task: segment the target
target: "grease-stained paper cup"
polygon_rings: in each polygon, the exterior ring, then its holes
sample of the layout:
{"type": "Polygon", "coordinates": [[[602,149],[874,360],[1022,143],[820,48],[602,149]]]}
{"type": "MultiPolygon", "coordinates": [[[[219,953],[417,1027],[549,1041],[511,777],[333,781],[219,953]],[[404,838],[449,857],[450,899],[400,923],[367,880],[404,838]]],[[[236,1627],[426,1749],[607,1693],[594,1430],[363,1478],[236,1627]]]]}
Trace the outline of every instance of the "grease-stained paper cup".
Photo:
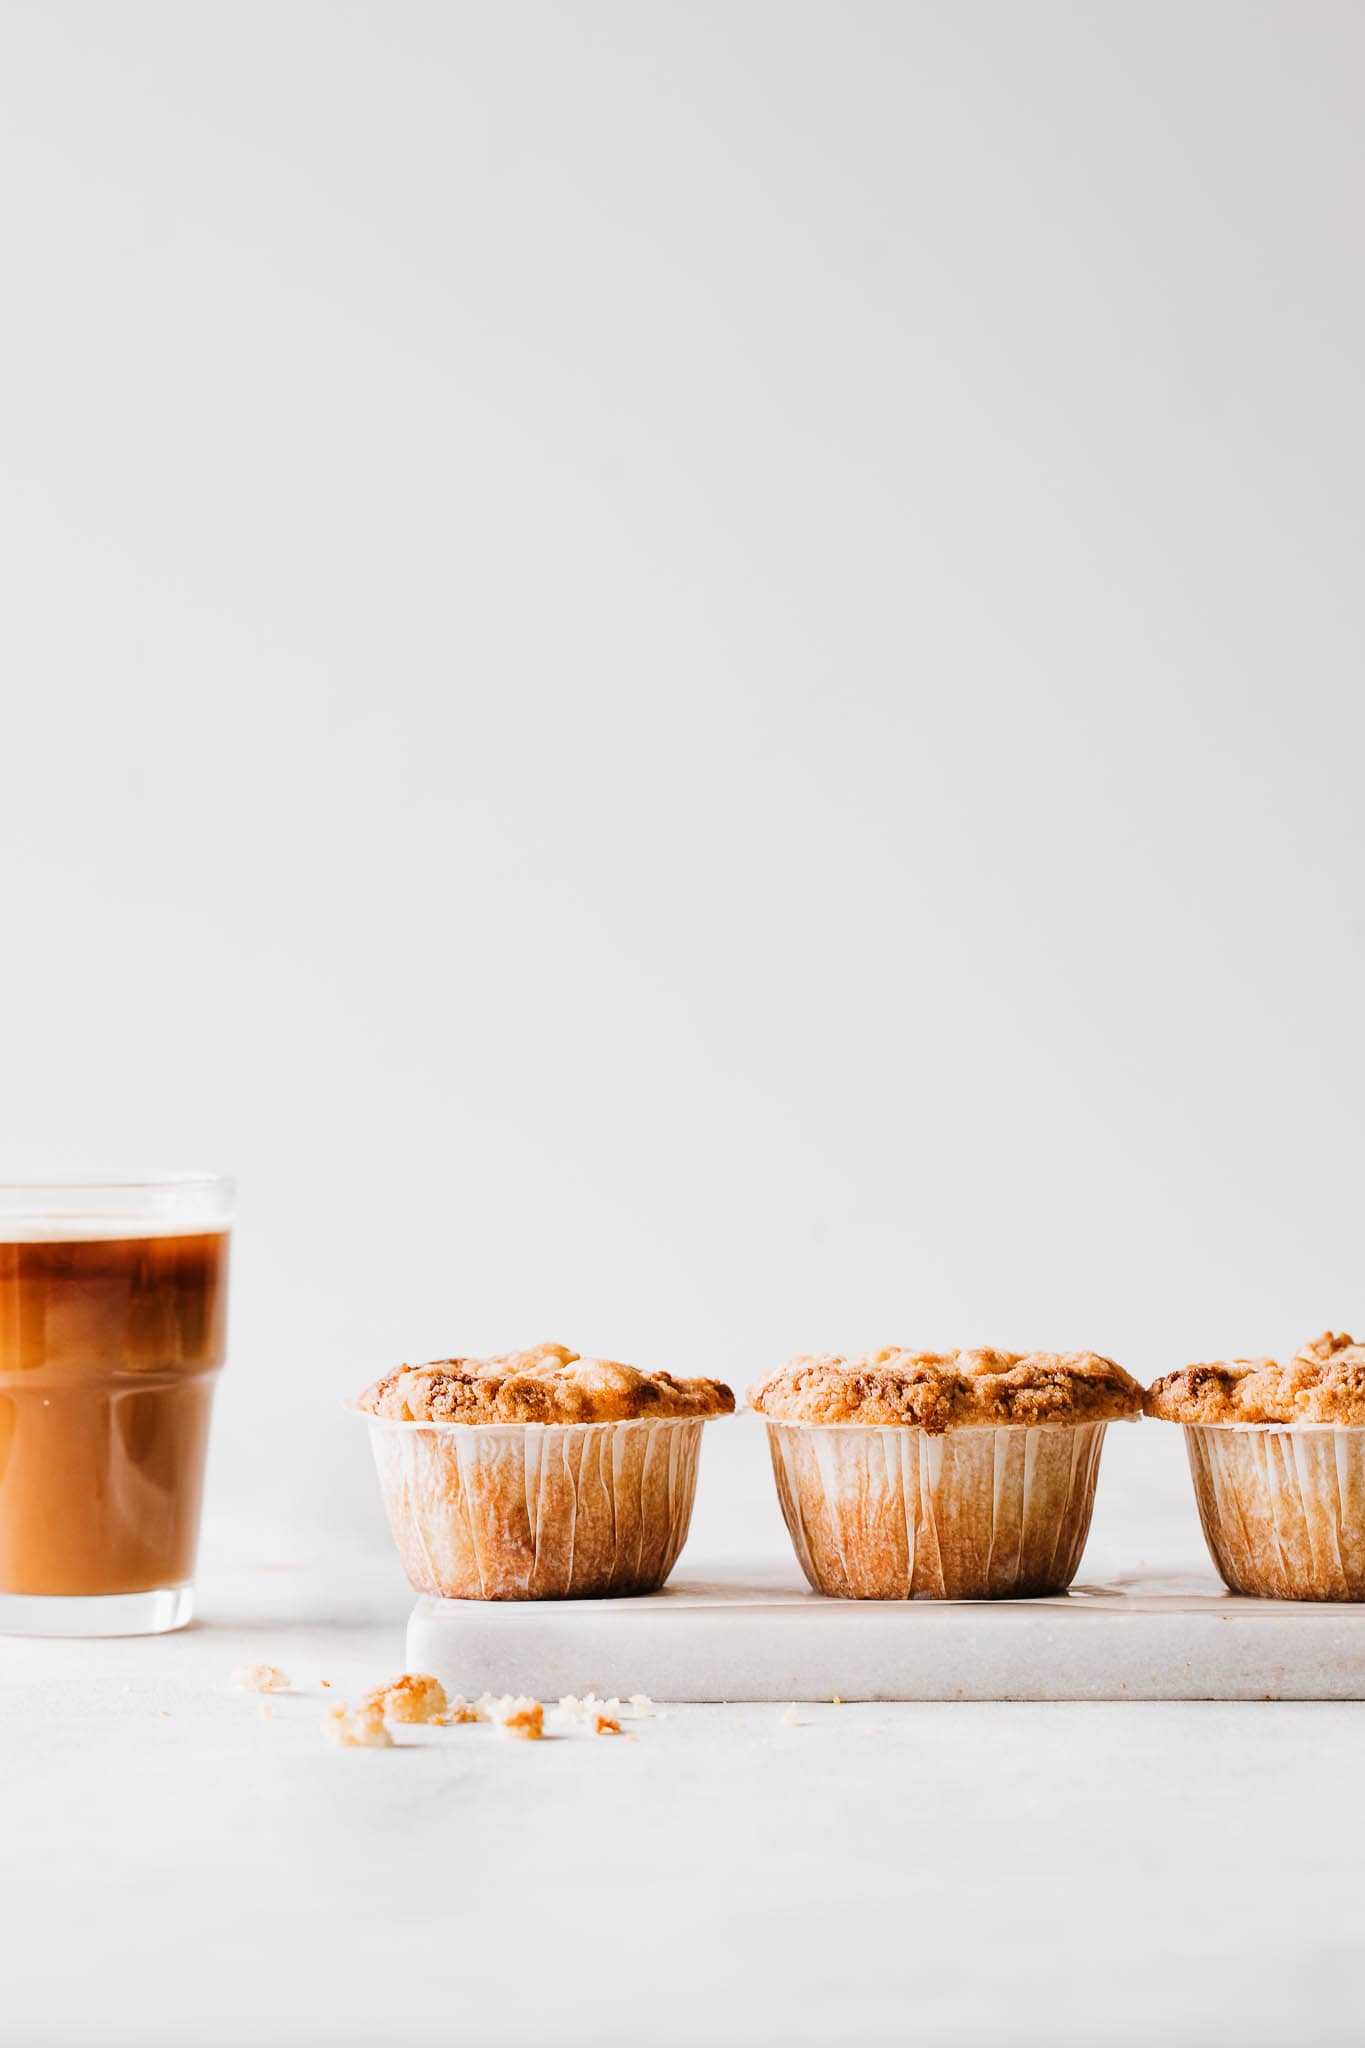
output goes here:
{"type": "Polygon", "coordinates": [[[663,1586],[684,1544],[692,1511],[704,1417],[685,1416],[574,1424],[483,1424],[404,1422],[366,1414],[389,1521],[409,1580],[416,1590],[449,1598],[514,1600],[648,1594],[663,1586]]]}
{"type": "Polygon", "coordinates": [[[1324,1425],[1185,1424],[1184,1434],[1202,1527],[1214,1563],[1230,1590],[1253,1596],[1316,1601],[1365,1600],[1365,1428],[1324,1425]]]}
{"type": "Polygon", "coordinates": [[[1061,1426],[1021,1425],[962,1427],[932,1434],[914,1426],[769,1422],[768,1436],[780,1504],[803,1571],[814,1590],[833,1597],[871,1599],[1026,1597],[1064,1592],[1075,1575],[1088,1534],[1105,1421],[1061,1426]]]}

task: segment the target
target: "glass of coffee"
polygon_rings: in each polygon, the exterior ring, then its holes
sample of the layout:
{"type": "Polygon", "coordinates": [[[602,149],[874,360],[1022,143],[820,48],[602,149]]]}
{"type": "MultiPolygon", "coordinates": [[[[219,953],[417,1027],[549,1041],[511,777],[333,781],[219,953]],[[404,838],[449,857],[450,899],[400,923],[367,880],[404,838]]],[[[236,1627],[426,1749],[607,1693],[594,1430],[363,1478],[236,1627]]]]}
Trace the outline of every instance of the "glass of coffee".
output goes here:
{"type": "Polygon", "coordinates": [[[223,1177],[184,1175],[81,1182],[0,1183],[0,1632],[71,1636],[162,1632],[189,1621],[213,1388],[225,1355],[228,1255],[234,1186],[223,1177]]]}

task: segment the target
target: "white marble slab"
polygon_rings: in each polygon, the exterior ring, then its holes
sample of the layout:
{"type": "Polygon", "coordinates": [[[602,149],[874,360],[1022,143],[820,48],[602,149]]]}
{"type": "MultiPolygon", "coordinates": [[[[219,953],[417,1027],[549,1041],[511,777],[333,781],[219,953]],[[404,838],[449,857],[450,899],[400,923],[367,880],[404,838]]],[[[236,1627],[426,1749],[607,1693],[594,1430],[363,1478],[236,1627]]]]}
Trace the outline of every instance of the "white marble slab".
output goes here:
{"type": "Polygon", "coordinates": [[[1140,1575],[1080,1586],[1058,1598],[990,1603],[832,1601],[813,1594],[786,1568],[680,1577],[657,1596],[620,1600],[506,1603],[418,1600],[408,1623],[407,1667],[435,1673],[449,1689],[473,1698],[486,1691],[551,1697],[586,1692],[680,1702],[861,1700],[978,1701],[1365,1699],[1365,1607],[1260,1601],[1231,1596],[1210,1573],[1140,1575]]]}

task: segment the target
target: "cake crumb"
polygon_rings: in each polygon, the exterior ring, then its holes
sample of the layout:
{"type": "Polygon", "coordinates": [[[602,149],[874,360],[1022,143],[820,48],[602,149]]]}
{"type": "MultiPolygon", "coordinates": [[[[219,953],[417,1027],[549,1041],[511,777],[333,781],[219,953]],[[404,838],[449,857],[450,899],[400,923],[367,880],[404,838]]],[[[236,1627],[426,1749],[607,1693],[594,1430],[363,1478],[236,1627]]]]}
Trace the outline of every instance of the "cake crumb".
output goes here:
{"type": "Polygon", "coordinates": [[[655,1713],[654,1703],[649,1696],[638,1693],[629,1697],[628,1703],[634,1715],[638,1718],[652,1717],[655,1713]]]}
{"type": "Polygon", "coordinates": [[[599,1711],[610,1717],[619,1718],[623,1710],[620,1701],[614,1696],[604,1700],[591,1691],[581,1696],[568,1695],[561,1697],[558,1703],[558,1710],[565,1720],[574,1725],[588,1725],[599,1711]]]}
{"type": "Polygon", "coordinates": [[[382,1748],[394,1746],[386,1725],[381,1707],[368,1701],[353,1710],[342,1704],[327,1711],[322,1720],[322,1731],[325,1739],[340,1747],[363,1747],[382,1748]]]}
{"type": "MultiPolygon", "coordinates": [[[[582,1696],[565,1695],[557,1702],[557,1714],[569,1726],[583,1728],[592,1735],[614,1734],[623,1736],[628,1740],[638,1739],[622,1728],[621,1724],[626,1715],[626,1707],[614,1696],[604,1699],[590,1692],[582,1696]]],[[[655,1710],[646,1695],[634,1695],[629,1703],[637,1715],[648,1715],[655,1710]]]]}
{"type": "Polygon", "coordinates": [[[831,1704],[838,1706],[844,1704],[843,1696],[836,1694],[832,1696],[831,1704]]]}
{"type": "Polygon", "coordinates": [[[538,1700],[518,1697],[509,1697],[493,1702],[488,1711],[489,1716],[504,1736],[522,1740],[539,1740],[543,1738],[544,1708],[538,1700]]]}
{"type": "Polygon", "coordinates": [[[331,1681],[324,1679],[319,1679],[319,1685],[324,1689],[331,1689],[331,1681]]]}
{"type": "Polygon", "coordinates": [[[234,1673],[234,1682],[240,1691],[253,1691],[263,1694],[288,1690],[290,1683],[288,1675],[279,1668],[267,1663],[254,1663],[241,1666],[234,1673]]]}
{"type": "Polygon", "coordinates": [[[468,1702],[463,1696],[448,1697],[445,1709],[430,1715],[431,1725],[445,1727],[477,1723],[488,1717],[476,1704],[468,1702]]]}
{"type": "Polygon", "coordinates": [[[447,1710],[447,1697],[443,1687],[437,1679],[429,1674],[404,1673],[399,1677],[371,1690],[364,1702],[365,1707],[375,1707],[385,1719],[402,1724],[422,1724],[432,1722],[447,1710]]]}
{"type": "Polygon", "coordinates": [[[788,1706],[780,1718],[783,1726],[793,1727],[801,1725],[794,1702],[788,1706]]]}
{"type": "Polygon", "coordinates": [[[258,1714],[260,1718],[273,1718],[275,1711],[274,1705],[268,1697],[262,1696],[258,1703],[258,1714]]]}

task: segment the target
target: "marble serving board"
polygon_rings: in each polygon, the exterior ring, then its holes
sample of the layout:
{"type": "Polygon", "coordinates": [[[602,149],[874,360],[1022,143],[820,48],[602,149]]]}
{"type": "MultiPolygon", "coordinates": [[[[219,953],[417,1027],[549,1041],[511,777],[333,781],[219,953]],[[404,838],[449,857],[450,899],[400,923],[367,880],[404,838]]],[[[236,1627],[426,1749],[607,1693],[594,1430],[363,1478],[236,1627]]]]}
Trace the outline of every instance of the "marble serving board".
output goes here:
{"type": "Polygon", "coordinates": [[[1210,1573],[1126,1576],[1075,1586],[1067,1596],[996,1602],[862,1602],[825,1599],[810,1592],[791,1569],[682,1571],[661,1594],[631,1599],[497,1603],[419,1598],[407,1627],[407,1668],[435,1673],[449,1690],[473,1698],[485,1692],[555,1698],[568,1694],[647,1695],[660,1702],[872,1700],[965,1701],[1365,1699],[1365,1606],[1267,1601],[1235,1597],[1210,1573]]]}

